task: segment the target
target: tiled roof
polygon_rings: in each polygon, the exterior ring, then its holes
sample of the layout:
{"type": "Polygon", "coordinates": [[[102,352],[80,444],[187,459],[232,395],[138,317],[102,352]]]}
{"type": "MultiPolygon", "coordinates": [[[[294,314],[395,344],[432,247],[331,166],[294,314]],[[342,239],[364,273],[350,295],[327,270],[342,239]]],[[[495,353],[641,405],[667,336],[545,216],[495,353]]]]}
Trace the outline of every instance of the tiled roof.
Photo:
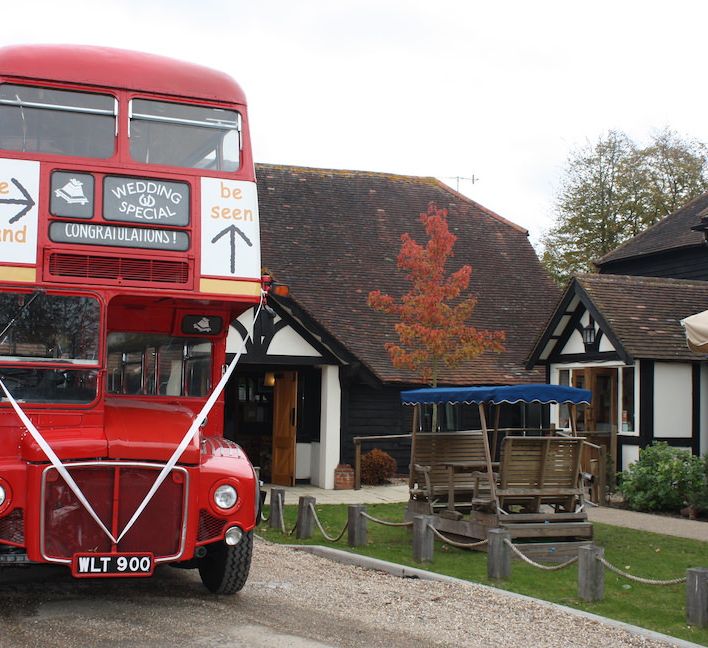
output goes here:
{"type": "Polygon", "coordinates": [[[708,192],[706,192],[646,230],[633,237],[595,262],[598,268],[607,263],[633,257],[643,256],[677,248],[699,246],[703,244],[704,238],[702,233],[690,229],[701,222],[701,217],[708,214],[708,192]]]}
{"type": "Polygon", "coordinates": [[[472,323],[481,328],[506,330],[506,352],[486,353],[441,376],[442,383],[463,384],[546,382],[542,369],[526,371],[523,364],[538,331],[545,322],[559,292],[540,265],[525,230],[459,194],[435,179],[353,171],[339,171],[283,166],[257,165],[262,237],[263,263],[278,280],[288,283],[294,303],[383,382],[419,383],[414,373],[393,368],[383,344],[398,341],[393,329],[394,320],[367,307],[368,292],[375,289],[399,296],[409,288],[402,272],[395,267],[403,232],[409,232],[415,240],[425,243],[425,233],[418,219],[431,200],[449,211],[449,227],[458,237],[451,266],[453,270],[468,262],[474,268],[470,288],[479,297],[472,323]]]}
{"type": "Polygon", "coordinates": [[[577,275],[576,280],[600,313],[627,353],[634,358],[645,358],[661,360],[696,360],[702,358],[687,348],[684,330],[680,324],[680,319],[708,309],[708,282],[618,275],[594,275],[577,275]]]}

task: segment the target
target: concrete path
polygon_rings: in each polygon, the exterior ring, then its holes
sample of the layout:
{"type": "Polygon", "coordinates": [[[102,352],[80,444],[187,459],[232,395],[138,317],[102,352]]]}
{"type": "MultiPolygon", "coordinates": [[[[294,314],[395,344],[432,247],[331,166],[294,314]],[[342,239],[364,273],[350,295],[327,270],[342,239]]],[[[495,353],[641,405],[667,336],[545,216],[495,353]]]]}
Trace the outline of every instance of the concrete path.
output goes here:
{"type": "Polygon", "coordinates": [[[708,542],[708,521],[695,521],[682,518],[643,513],[608,507],[588,507],[587,511],[590,522],[596,522],[629,528],[708,542]]]}
{"type": "MultiPolygon", "coordinates": [[[[708,522],[641,513],[620,509],[605,507],[594,507],[588,506],[587,510],[590,521],[619,526],[708,542],[708,522]]],[[[270,502],[270,488],[283,488],[285,492],[285,504],[297,504],[299,496],[313,496],[319,504],[368,504],[406,502],[409,498],[407,481],[394,484],[382,486],[363,486],[361,490],[326,490],[310,485],[300,485],[293,487],[274,486],[267,484],[262,487],[267,493],[267,503],[270,502]]]]}
{"type": "Polygon", "coordinates": [[[408,481],[382,486],[362,486],[361,490],[328,490],[310,485],[299,485],[292,487],[274,486],[266,483],[262,488],[268,493],[267,503],[270,503],[270,488],[282,488],[285,492],[285,505],[297,504],[300,496],[311,496],[316,498],[317,503],[324,504],[372,504],[405,502],[409,500],[408,481]]]}

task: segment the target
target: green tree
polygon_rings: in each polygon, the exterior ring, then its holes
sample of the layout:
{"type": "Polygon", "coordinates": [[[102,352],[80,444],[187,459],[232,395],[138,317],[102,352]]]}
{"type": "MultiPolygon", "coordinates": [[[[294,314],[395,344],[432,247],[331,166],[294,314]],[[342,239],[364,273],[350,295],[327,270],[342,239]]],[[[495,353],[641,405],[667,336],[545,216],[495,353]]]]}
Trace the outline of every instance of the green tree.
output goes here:
{"type": "Polygon", "coordinates": [[[642,151],[645,165],[643,171],[648,189],[648,202],[646,206],[644,226],[649,226],[678,209],[694,197],[704,192],[708,187],[708,150],[706,145],[694,139],[682,139],[673,131],[666,129],[653,137],[652,143],[642,151]]]}
{"type": "Polygon", "coordinates": [[[625,133],[610,131],[593,144],[589,143],[571,154],[562,177],[555,205],[556,223],[542,238],[542,263],[561,284],[576,272],[592,272],[594,267],[592,262],[669,214],[708,188],[708,148],[694,139],[681,139],[673,130],[665,129],[653,136],[646,147],[638,147],[625,133]]]}
{"type": "Polygon", "coordinates": [[[478,300],[473,296],[462,296],[468,287],[472,270],[471,266],[464,265],[447,276],[446,265],[452,254],[457,237],[448,230],[447,212],[431,203],[427,212],[419,216],[429,239],[425,245],[419,245],[407,232],[401,236],[402,244],[397,261],[398,268],[406,272],[411,285],[410,290],[399,299],[376,290],[369,293],[369,306],[375,310],[398,317],[394,328],[399,337],[400,344],[388,343],[386,347],[394,366],[414,370],[424,381],[436,387],[441,370],[445,367],[454,367],[463,361],[471,359],[488,350],[503,351],[504,332],[478,329],[468,324],[478,300]]]}

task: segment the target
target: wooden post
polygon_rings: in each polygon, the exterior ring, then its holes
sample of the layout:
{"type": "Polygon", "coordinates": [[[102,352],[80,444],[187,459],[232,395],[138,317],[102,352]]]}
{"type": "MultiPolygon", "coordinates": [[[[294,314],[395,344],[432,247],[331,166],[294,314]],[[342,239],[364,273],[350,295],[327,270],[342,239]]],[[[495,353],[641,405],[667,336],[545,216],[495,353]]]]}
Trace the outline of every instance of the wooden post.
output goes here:
{"type": "Polygon", "coordinates": [[[487,571],[489,579],[505,580],[510,578],[511,574],[511,551],[505,541],[511,539],[510,532],[501,528],[494,528],[488,530],[487,536],[488,540],[488,558],[487,571]]]}
{"type": "Polygon", "coordinates": [[[300,495],[298,505],[296,539],[308,539],[312,537],[314,524],[314,515],[310,505],[310,504],[314,507],[317,498],[309,496],[301,496],[300,495]]]}
{"type": "Polygon", "coordinates": [[[478,404],[480,418],[481,428],[483,432],[483,439],[486,463],[487,463],[487,475],[489,482],[491,500],[496,502],[496,487],[494,475],[492,467],[492,458],[490,452],[488,434],[484,405],[482,402],[478,404]]]}
{"type": "Polygon", "coordinates": [[[708,627],[708,568],[692,568],[687,570],[686,595],[686,610],[687,620],[689,624],[702,628],[708,627]]]}
{"type": "Polygon", "coordinates": [[[577,431],[577,404],[569,404],[569,419],[571,430],[571,436],[578,436],[577,431]]]}
{"type": "Polygon", "coordinates": [[[604,596],[604,567],[598,558],[604,557],[604,549],[595,545],[591,545],[578,548],[578,597],[585,601],[590,602],[602,600],[604,596]]]}
{"type": "Polygon", "coordinates": [[[348,545],[351,547],[365,546],[368,542],[367,531],[368,533],[367,519],[361,513],[366,511],[366,506],[360,504],[348,505],[348,545]]]}
{"type": "Polygon", "coordinates": [[[433,533],[428,526],[432,524],[434,519],[433,515],[416,515],[413,520],[413,559],[417,562],[432,562],[434,551],[434,537],[433,533]]]}
{"type": "Polygon", "coordinates": [[[596,484],[598,496],[598,504],[605,506],[607,503],[607,455],[605,446],[599,443],[599,462],[597,480],[597,484],[596,484]]]}
{"type": "Polygon", "coordinates": [[[419,411],[420,405],[415,404],[413,411],[411,437],[411,447],[409,467],[409,490],[414,487],[415,477],[414,462],[416,461],[415,457],[416,441],[416,435],[420,413],[419,411]]]}
{"type": "Polygon", "coordinates": [[[494,425],[493,440],[492,445],[490,450],[491,456],[492,461],[496,461],[498,454],[498,443],[499,445],[498,435],[500,423],[501,404],[496,404],[495,409],[495,418],[494,425]]]}
{"type": "Polygon", "coordinates": [[[270,509],[269,528],[281,530],[282,526],[285,500],[285,490],[280,488],[271,488],[270,503],[271,511],[270,509]]]}
{"type": "Polygon", "coordinates": [[[361,490],[361,439],[354,439],[355,456],[354,475],[354,490],[361,490]]]}

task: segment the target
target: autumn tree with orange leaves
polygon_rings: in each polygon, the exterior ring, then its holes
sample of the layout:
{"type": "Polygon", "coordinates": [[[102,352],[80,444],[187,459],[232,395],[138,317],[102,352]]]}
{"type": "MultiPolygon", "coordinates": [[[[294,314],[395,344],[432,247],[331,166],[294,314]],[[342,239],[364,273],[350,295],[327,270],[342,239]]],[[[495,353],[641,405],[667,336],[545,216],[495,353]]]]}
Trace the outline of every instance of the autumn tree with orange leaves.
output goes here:
{"type": "Polygon", "coordinates": [[[505,332],[478,329],[468,324],[478,300],[473,296],[462,297],[469,285],[472,269],[469,264],[446,276],[446,264],[453,255],[453,249],[457,237],[448,230],[447,210],[439,209],[434,203],[430,203],[427,212],[420,215],[420,221],[424,226],[429,240],[425,246],[418,244],[407,232],[401,236],[402,244],[397,261],[398,268],[406,272],[412,287],[399,300],[378,290],[369,293],[368,300],[370,308],[399,318],[394,328],[400,340],[399,344],[387,343],[386,348],[395,367],[411,369],[420,375],[424,381],[436,388],[441,370],[445,367],[453,368],[463,361],[472,359],[487,351],[502,351],[505,332]]]}

